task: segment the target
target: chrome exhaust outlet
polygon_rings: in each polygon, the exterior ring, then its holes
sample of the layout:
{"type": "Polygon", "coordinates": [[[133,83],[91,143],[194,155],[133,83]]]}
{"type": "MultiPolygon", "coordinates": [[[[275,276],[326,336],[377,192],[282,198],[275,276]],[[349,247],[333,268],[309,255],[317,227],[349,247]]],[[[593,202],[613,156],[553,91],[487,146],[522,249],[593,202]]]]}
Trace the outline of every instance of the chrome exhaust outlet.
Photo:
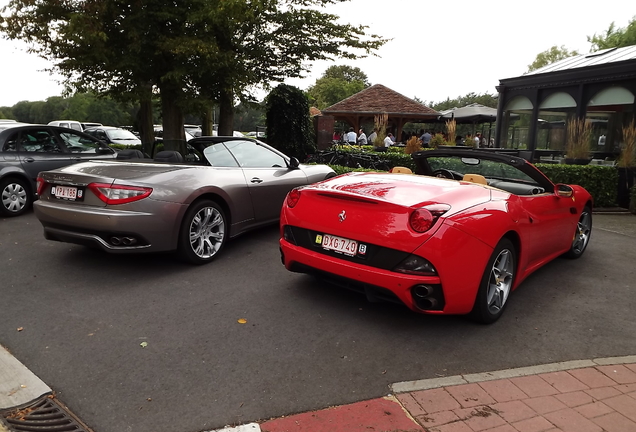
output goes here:
{"type": "Polygon", "coordinates": [[[416,285],[413,289],[412,291],[414,296],[415,296],[422,299],[426,298],[430,296],[434,293],[433,287],[428,285],[416,285]]]}
{"type": "Polygon", "coordinates": [[[117,246],[121,245],[122,241],[119,237],[116,237],[114,236],[110,238],[110,243],[115,246],[117,246]]]}
{"type": "Polygon", "coordinates": [[[125,246],[129,246],[133,245],[137,243],[137,240],[133,237],[125,237],[123,238],[122,239],[122,244],[125,246]]]}

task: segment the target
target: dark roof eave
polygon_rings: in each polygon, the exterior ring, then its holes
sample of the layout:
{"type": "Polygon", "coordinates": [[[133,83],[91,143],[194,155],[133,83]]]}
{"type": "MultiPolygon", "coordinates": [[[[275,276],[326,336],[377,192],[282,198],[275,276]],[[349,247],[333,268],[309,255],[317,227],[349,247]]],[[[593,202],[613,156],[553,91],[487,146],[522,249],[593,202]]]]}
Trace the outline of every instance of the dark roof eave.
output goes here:
{"type": "Polygon", "coordinates": [[[427,117],[436,118],[442,114],[436,112],[432,113],[414,113],[394,112],[372,111],[354,111],[356,112],[348,111],[330,111],[324,110],[321,112],[325,115],[363,115],[367,116],[371,115],[384,114],[395,117],[402,116],[402,117],[407,116],[427,117]]]}
{"type": "Polygon", "coordinates": [[[548,72],[540,74],[526,75],[504,79],[500,79],[500,85],[511,87],[524,86],[539,86],[543,85],[552,86],[566,82],[597,82],[599,78],[605,81],[615,79],[622,79],[636,77],[636,61],[632,60],[622,62],[602,64],[602,65],[582,67],[559,71],[548,72]]]}

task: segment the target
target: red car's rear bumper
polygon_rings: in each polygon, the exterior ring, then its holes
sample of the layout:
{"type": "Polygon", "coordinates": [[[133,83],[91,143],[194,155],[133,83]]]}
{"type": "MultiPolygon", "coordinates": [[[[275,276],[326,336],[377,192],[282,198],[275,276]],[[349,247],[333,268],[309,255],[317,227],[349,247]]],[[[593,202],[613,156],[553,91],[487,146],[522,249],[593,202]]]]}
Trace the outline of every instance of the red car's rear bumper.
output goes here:
{"type": "MultiPolygon", "coordinates": [[[[404,274],[385,270],[350,262],[312,251],[302,247],[294,245],[281,238],[280,246],[285,267],[289,270],[312,272],[317,271],[333,275],[373,287],[383,288],[390,291],[404,304],[411,309],[418,312],[425,312],[417,307],[414,303],[411,290],[414,286],[422,284],[431,285],[440,285],[440,277],[429,277],[404,274]]],[[[438,314],[444,311],[425,311],[438,314]]]]}
{"type": "MultiPolygon", "coordinates": [[[[305,247],[289,242],[281,235],[280,246],[284,265],[288,270],[309,273],[321,273],[345,279],[346,285],[365,292],[368,297],[384,298],[387,291],[393,301],[398,300],[415,312],[434,314],[465,314],[471,311],[485,270],[486,264],[492,252],[492,247],[458,229],[443,225],[435,236],[424,243],[412,253],[428,260],[435,268],[438,276],[429,276],[406,274],[389,269],[381,268],[323,253],[320,249],[305,247]],[[416,297],[412,289],[419,285],[425,285],[432,288],[435,294],[430,297],[437,303],[437,307],[428,307],[421,297],[416,297]],[[381,291],[379,296],[374,295],[376,291],[381,291]]],[[[282,218],[283,225],[287,218],[282,218]]]]}

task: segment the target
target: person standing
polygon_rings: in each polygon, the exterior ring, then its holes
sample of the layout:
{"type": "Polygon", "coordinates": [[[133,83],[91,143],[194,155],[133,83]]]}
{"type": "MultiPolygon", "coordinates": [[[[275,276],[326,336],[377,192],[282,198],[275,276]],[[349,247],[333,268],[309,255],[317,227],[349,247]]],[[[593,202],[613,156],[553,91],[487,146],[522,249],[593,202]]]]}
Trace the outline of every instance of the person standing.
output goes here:
{"type": "Polygon", "coordinates": [[[372,133],[367,137],[368,144],[373,145],[377,137],[377,128],[374,128],[372,133]]]}
{"type": "Polygon", "coordinates": [[[423,134],[422,134],[420,138],[422,142],[422,146],[425,148],[431,147],[430,146],[430,141],[432,137],[428,130],[425,130],[423,134]]]}
{"type": "Polygon", "coordinates": [[[480,133],[477,133],[474,138],[474,146],[475,148],[479,148],[480,147],[481,135],[480,133]]]}
{"type": "Polygon", "coordinates": [[[367,137],[362,128],[359,129],[359,134],[357,140],[358,145],[362,146],[363,145],[367,145],[367,137]]]}
{"type": "Polygon", "coordinates": [[[390,147],[393,143],[393,137],[392,133],[388,133],[387,137],[384,140],[384,147],[386,148],[390,147]]]}
{"type": "Polygon", "coordinates": [[[355,132],[354,131],[353,127],[350,127],[349,131],[347,134],[347,142],[351,145],[355,145],[357,141],[357,136],[355,132]]]}

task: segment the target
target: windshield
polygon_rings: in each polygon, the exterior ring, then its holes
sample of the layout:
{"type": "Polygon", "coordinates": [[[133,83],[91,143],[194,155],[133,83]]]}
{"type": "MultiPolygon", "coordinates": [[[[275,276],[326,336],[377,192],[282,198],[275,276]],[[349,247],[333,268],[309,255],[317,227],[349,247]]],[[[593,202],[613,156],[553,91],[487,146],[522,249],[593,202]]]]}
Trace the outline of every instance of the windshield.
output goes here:
{"type": "Polygon", "coordinates": [[[111,140],[138,140],[138,139],[134,134],[129,131],[122,129],[114,129],[110,130],[106,130],[107,135],[108,135],[111,140]]]}

